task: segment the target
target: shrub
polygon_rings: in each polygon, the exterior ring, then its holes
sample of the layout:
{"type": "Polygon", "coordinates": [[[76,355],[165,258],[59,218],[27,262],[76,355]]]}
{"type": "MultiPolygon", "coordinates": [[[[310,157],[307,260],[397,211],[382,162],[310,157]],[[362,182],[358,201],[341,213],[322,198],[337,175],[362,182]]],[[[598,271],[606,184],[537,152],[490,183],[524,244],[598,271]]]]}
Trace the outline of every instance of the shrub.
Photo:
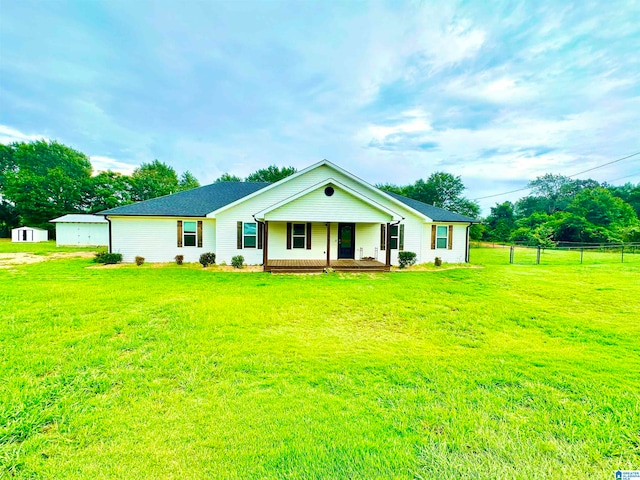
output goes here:
{"type": "Polygon", "coordinates": [[[403,251],[399,253],[399,265],[401,269],[415,264],[416,262],[416,258],[417,256],[415,252],[403,251]]]}
{"type": "Polygon", "coordinates": [[[435,257],[434,264],[438,267],[442,265],[442,259],[439,257],[435,257]]]}
{"type": "Polygon", "coordinates": [[[244,262],[244,258],[241,254],[236,256],[232,257],[231,265],[235,268],[241,269],[243,266],[244,262]]]}
{"type": "Polygon", "coordinates": [[[118,253],[99,252],[95,256],[93,260],[95,263],[110,264],[116,264],[122,262],[122,254],[118,253]]]}
{"type": "Polygon", "coordinates": [[[184,255],[176,255],[174,258],[176,262],[178,265],[182,265],[184,260],[184,255]]]}
{"type": "Polygon", "coordinates": [[[215,262],[216,254],[212,252],[208,252],[200,255],[199,261],[202,265],[202,266],[206,268],[207,266],[215,264],[215,262]]]}
{"type": "Polygon", "coordinates": [[[141,256],[136,256],[135,258],[135,262],[137,266],[140,266],[144,264],[145,260],[145,258],[141,256]]]}

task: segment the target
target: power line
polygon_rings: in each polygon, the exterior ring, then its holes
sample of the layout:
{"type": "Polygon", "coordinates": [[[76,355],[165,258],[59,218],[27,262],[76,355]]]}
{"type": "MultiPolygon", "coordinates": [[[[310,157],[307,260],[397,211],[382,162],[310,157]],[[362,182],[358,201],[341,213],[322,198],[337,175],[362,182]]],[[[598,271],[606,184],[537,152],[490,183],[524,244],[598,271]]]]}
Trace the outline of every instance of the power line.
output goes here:
{"type": "MultiPolygon", "coordinates": [[[[630,155],[614,160],[580,172],[566,176],[570,178],[613,164],[627,159],[635,156],[640,155],[640,152],[637,152],[630,155]]],[[[481,200],[500,196],[523,191],[530,190],[530,187],[525,187],[519,189],[481,197],[478,197],[472,200],[474,201],[481,200]]],[[[623,177],[615,180],[611,180],[611,182],[626,178],[629,177],[623,177]]]]}
{"type": "Polygon", "coordinates": [[[512,193],[515,193],[523,191],[530,190],[530,187],[524,187],[526,188],[522,188],[515,190],[509,191],[491,195],[482,197],[479,197],[472,200],[475,201],[505,195],[512,193]]]}
{"type": "Polygon", "coordinates": [[[628,175],[611,180],[606,181],[606,183],[614,182],[620,180],[627,179],[625,178],[630,178],[636,176],[640,176],[640,171],[633,174],[628,175]]]}
{"type": "Polygon", "coordinates": [[[617,162],[639,155],[640,155],[640,151],[635,153],[627,156],[607,163],[579,172],[568,176],[569,178],[585,173],[592,171],[617,162]]]}

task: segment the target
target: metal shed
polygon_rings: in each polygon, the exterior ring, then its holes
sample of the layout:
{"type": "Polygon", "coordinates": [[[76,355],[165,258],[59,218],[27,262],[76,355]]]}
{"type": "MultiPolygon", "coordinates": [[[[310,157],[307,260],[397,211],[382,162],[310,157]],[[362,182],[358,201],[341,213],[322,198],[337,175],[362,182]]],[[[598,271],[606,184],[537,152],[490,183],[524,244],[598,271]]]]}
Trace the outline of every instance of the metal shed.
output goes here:
{"type": "Polygon", "coordinates": [[[56,225],[56,242],[57,246],[65,245],[84,246],[108,245],[108,223],[103,216],[86,214],[68,214],[50,221],[56,225]]]}
{"type": "Polygon", "coordinates": [[[12,229],[11,233],[12,242],[42,242],[48,240],[48,231],[46,230],[35,227],[22,226],[17,228],[12,229]]]}

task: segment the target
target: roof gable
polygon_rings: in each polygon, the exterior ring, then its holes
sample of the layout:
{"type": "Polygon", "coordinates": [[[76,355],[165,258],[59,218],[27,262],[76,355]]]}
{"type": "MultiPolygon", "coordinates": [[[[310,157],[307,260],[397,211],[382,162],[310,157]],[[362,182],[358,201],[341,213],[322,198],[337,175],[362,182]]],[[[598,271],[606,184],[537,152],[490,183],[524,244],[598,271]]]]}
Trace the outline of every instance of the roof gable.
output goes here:
{"type": "Polygon", "coordinates": [[[305,217],[312,221],[326,221],[336,215],[335,209],[357,209],[359,218],[362,219],[365,212],[377,221],[383,218],[387,221],[394,220],[403,220],[403,216],[374,200],[366,196],[333,178],[328,178],[307,188],[290,197],[284,199],[267,207],[255,214],[254,218],[267,220],[283,218],[288,220],[286,216],[288,211],[306,212],[305,217]],[[330,195],[326,193],[326,187],[331,187],[330,195]]]}

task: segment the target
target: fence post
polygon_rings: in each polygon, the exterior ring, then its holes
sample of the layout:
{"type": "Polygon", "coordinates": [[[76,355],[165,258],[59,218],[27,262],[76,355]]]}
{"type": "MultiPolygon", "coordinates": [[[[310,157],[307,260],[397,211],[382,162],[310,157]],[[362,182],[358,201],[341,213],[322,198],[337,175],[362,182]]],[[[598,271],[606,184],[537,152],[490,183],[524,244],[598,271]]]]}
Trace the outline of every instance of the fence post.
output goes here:
{"type": "Polygon", "coordinates": [[[541,248],[539,245],[537,248],[537,263],[539,266],[540,262],[541,252],[541,248]]]}
{"type": "Polygon", "coordinates": [[[624,245],[622,245],[621,252],[621,262],[624,262],[624,245]]]}
{"type": "Polygon", "coordinates": [[[583,261],[583,254],[584,248],[581,247],[580,252],[580,262],[582,265],[583,261]]]}
{"type": "Polygon", "coordinates": [[[510,264],[513,264],[514,262],[514,245],[510,246],[510,264]]]}

